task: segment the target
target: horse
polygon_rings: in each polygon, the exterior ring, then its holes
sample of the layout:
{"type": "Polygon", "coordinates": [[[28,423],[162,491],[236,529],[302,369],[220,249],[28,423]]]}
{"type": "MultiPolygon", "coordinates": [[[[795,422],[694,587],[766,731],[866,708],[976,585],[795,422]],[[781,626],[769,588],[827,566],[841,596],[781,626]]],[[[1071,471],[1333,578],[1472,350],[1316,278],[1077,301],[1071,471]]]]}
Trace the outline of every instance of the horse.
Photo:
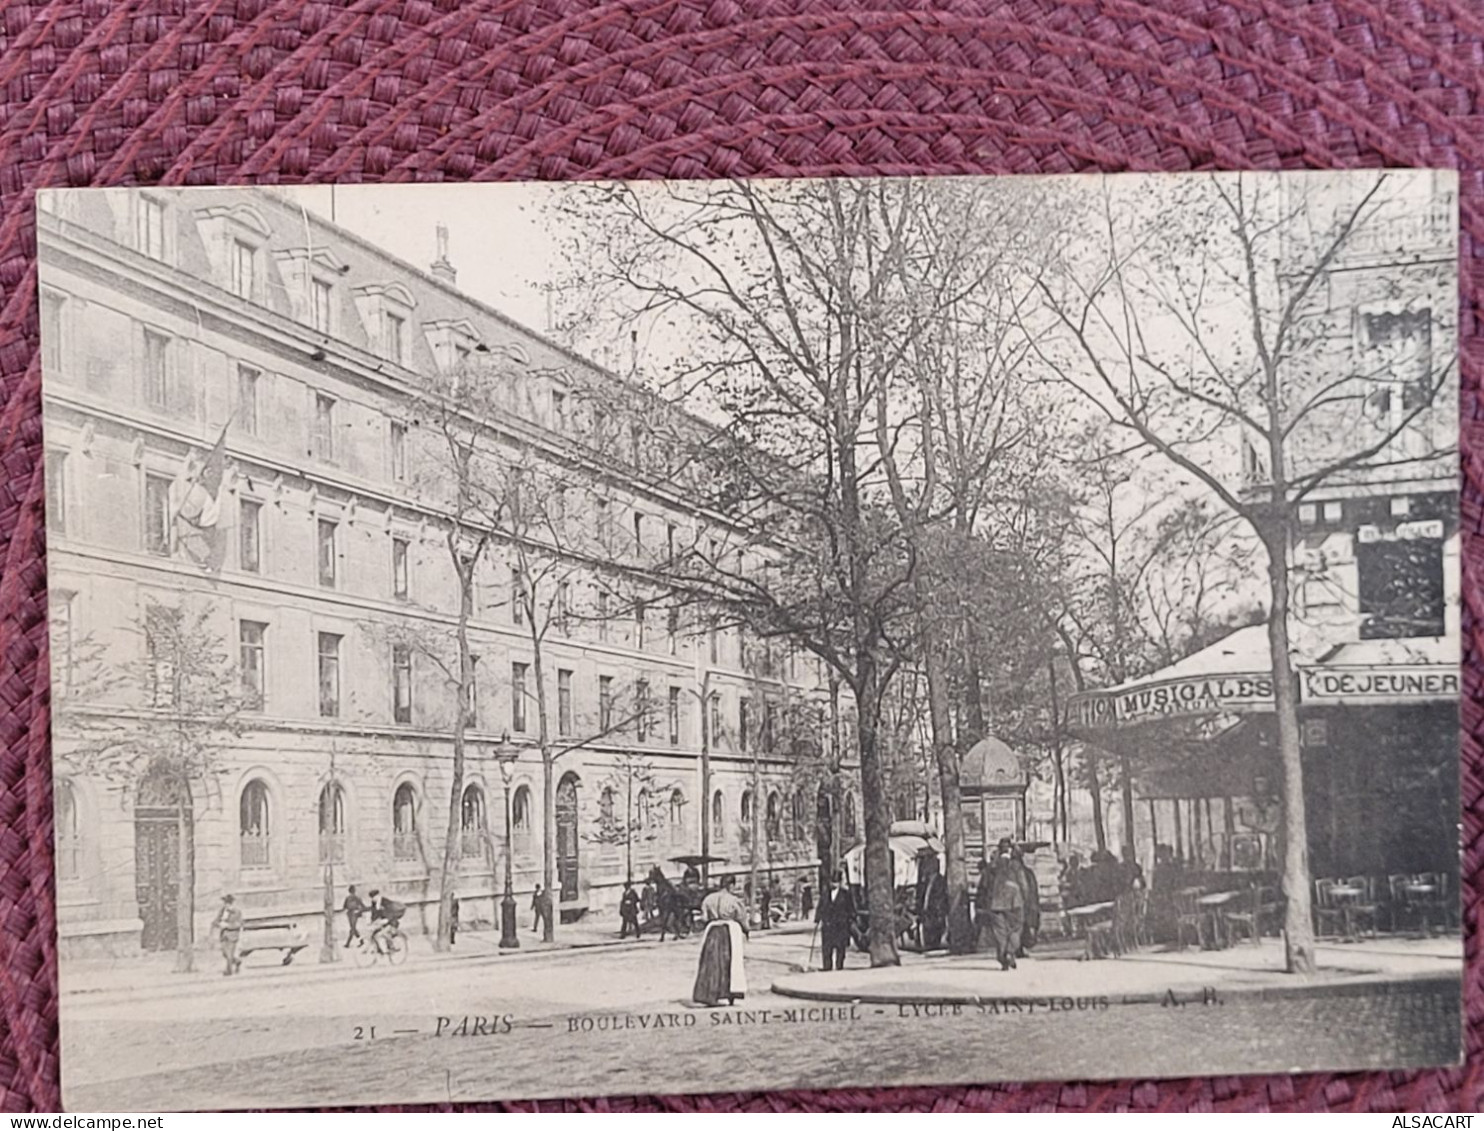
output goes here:
{"type": "Polygon", "coordinates": [[[678,890],[664,875],[657,865],[652,868],[648,878],[655,888],[657,909],[660,928],[660,941],[665,941],[667,929],[675,938],[681,938],[681,914],[682,898],[678,890]]]}

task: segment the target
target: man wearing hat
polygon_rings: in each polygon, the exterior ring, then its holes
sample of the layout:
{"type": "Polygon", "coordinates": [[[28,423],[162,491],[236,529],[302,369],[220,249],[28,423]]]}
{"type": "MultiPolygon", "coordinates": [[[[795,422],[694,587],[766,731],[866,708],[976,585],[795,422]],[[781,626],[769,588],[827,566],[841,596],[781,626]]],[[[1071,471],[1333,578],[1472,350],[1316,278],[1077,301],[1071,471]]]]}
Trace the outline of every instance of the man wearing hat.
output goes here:
{"type": "Polygon", "coordinates": [[[989,886],[988,923],[1001,967],[1006,970],[1016,968],[1016,954],[1021,950],[1022,934],[1025,925],[1026,903],[1022,867],[1014,855],[1014,845],[1010,838],[1001,838],[990,869],[989,886]]]}
{"type": "Polygon", "coordinates": [[[235,897],[228,892],[222,896],[222,904],[210,927],[217,931],[222,955],[225,961],[224,976],[234,974],[240,970],[241,960],[237,955],[243,924],[242,912],[235,907],[235,897]]]}

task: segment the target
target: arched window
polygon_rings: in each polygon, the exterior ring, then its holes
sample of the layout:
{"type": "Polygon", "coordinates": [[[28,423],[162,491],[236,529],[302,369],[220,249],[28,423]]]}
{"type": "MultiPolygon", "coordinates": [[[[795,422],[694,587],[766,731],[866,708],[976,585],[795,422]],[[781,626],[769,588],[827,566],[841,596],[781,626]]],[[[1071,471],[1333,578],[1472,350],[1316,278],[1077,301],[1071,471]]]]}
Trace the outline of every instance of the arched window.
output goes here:
{"type": "Polygon", "coordinates": [[[649,828],[652,818],[651,798],[648,789],[641,789],[636,797],[635,806],[635,820],[638,830],[643,831],[649,828]]]}
{"type": "Polygon", "coordinates": [[[318,807],[319,859],[321,864],[343,864],[346,857],[345,848],[346,828],[345,795],[343,787],[337,782],[329,782],[321,790],[318,807]]]}
{"type": "Polygon", "coordinates": [[[604,787],[600,793],[599,806],[599,816],[600,828],[605,831],[613,829],[615,822],[615,805],[616,801],[615,792],[612,787],[604,787]]]}
{"type": "Polygon", "coordinates": [[[668,825],[671,845],[677,847],[684,846],[686,837],[685,814],[685,798],[682,789],[675,788],[670,795],[669,804],[668,825]]]}
{"type": "Polygon", "coordinates": [[[808,806],[806,794],[801,790],[793,794],[791,801],[793,832],[794,839],[805,839],[808,827],[807,810],[808,806]]]}
{"type": "Polygon", "coordinates": [[[711,833],[714,841],[719,842],[724,838],[725,825],[724,812],[724,797],[722,791],[718,790],[714,792],[711,804],[711,833]]]}
{"type": "Polygon", "coordinates": [[[393,858],[398,861],[412,861],[418,859],[420,852],[417,815],[417,800],[415,788],[410,782],[403,782],[395,791],[393,805],[393,858]]]}
{"type": "Polygon", "coordinates": [[[851,841],[858,836],[855,798],[852,792],[846,792],[843,798],[842,807],[842,828],[843,834],[847,841],[851,841]]]}
{"type": "Polygon", "coordinates": [[[64,779],[58,779],[54,785],[54,838],[58,879],[62,881],[75,880],[81,878],[81,838],[79,817],[76,796],[72,783],[64,779]]]}
{"type": "Polygon", "coordinates": [[[751,840],[754,803],[752,790],[745,790],[741,796],[740,809],[740,823],[739,832],[741,843],[748,844],[751,840]]]}
{"type": "Polygon", "coordinates": [[[269,793],[266,784],[260,779],[253,779],[246,784],[240,796],[239,817],[240,859],[242,868],[268,868],[271,862],[271,831],[269,793]]]}
{"type": "Polygon", "coordinates": [[[525,839],[530,836],[531,828],[531,796],[529,787],[522,785],[515,790],[511,807],[511,820],[513,828],[513,833],[516,838],[525,839]]]}
{"type": "Polygon", "coordinates": [[[484,855],[486,839],[487,821],[486,799],[482,788],[476,784],[470,784],[464,789],[461,806],[461,847],[463,858],[478,858],[484,855]]]}
{"type": "Polygon", "coordinates": [[[778,841],[780,831],[780,801],[779,794],[775,791],[768,794],[766,802],[765,817],[765,830],[767,838],[771,841],[778,841]]]}

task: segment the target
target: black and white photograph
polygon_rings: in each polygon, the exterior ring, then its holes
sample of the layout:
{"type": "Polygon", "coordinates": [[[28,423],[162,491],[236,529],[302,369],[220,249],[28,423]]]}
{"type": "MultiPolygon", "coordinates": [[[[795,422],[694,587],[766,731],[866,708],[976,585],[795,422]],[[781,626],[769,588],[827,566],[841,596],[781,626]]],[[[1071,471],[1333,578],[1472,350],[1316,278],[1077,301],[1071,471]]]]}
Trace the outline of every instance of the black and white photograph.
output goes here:
{"type": "Polygon", "coordinates": [[[44,190],[37,195],[62,1088],[70,1111],[187,1111],[1425,1067],[1461,1062],[1459,421],[1456,173],[1418,169],[1335,172],[44,190]]]}

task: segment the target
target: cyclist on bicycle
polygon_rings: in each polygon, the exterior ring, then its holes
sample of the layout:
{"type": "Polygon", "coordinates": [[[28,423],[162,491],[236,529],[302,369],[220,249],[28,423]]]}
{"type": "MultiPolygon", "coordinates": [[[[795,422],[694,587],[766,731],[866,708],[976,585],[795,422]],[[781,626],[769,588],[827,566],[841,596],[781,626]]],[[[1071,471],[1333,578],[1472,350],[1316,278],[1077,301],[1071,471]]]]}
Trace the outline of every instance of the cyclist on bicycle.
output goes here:
{"type": "Polygon", "coordinates": [[[371,906],[370,916],[373,926],[370,936],[372,943],[380,950],[388,949],[381,943],[381,936],[386,932],[396,933],[400,927],[400,922],[406,911],[406,906],[395,900],[383,897],[378,889],[373,889],[369,894],[371,906]]]}

